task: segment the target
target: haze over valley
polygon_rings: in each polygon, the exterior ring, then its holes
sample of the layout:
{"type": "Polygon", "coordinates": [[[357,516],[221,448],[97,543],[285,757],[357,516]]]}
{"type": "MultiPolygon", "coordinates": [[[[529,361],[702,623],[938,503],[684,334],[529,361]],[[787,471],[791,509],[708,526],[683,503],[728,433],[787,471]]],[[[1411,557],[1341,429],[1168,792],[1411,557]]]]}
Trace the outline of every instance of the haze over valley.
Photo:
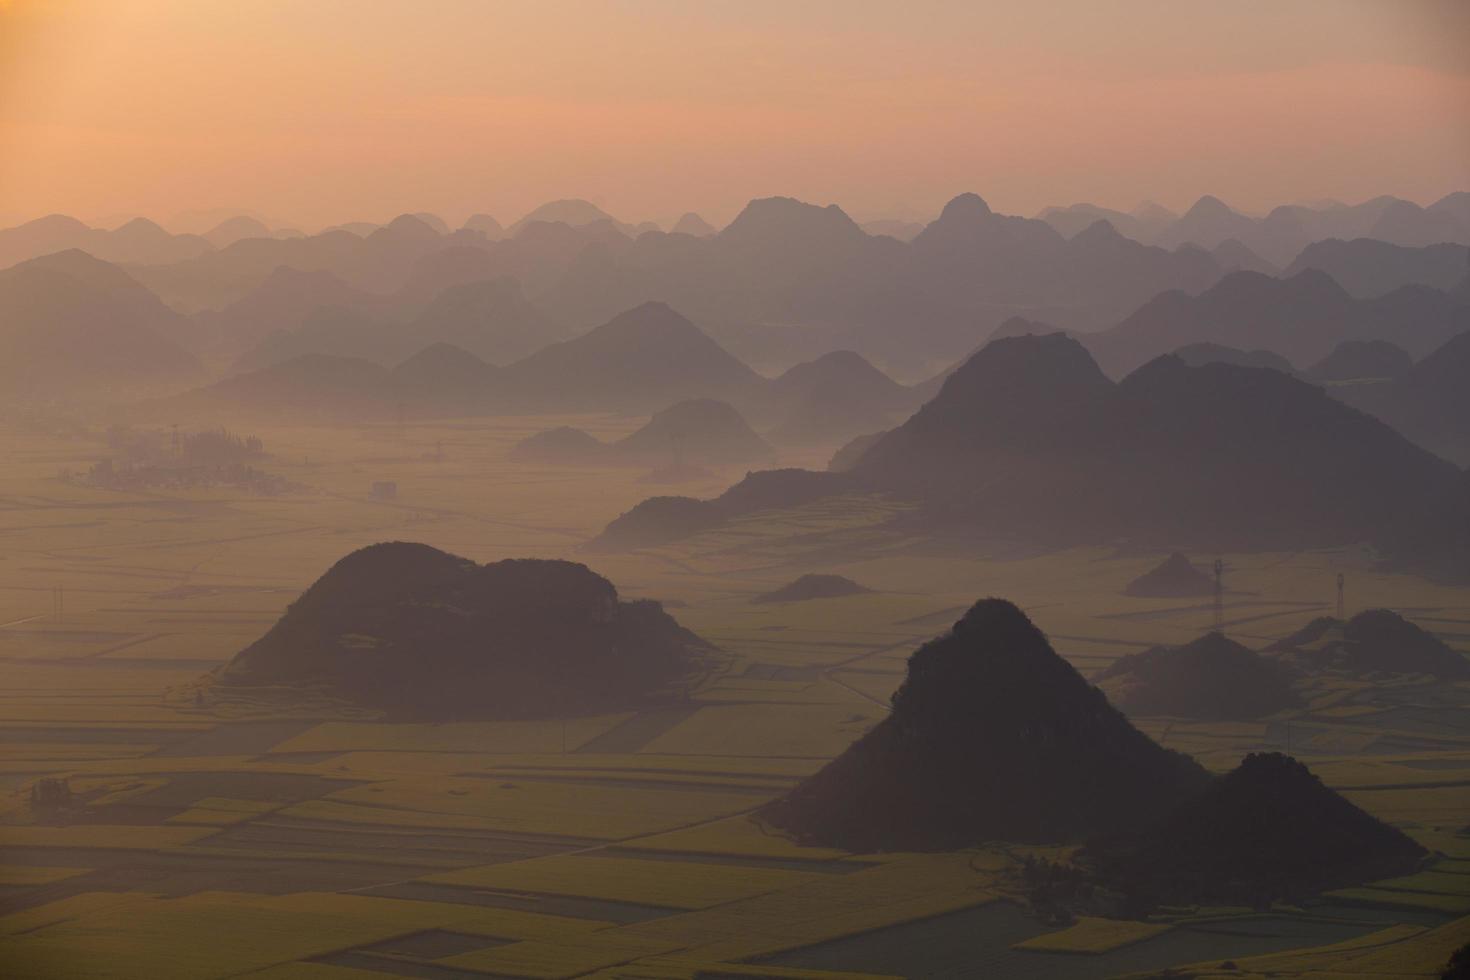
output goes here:
{"type": "Polygon", "coordinates": [[[1251,5],[873,5],[457,4],[17,3],[0,8],[0,229],[0,976],[321,980],[513,978],[1444,978],[1470,976],[1470,134],[1470,20],[1451,2],[1251,5]]]}

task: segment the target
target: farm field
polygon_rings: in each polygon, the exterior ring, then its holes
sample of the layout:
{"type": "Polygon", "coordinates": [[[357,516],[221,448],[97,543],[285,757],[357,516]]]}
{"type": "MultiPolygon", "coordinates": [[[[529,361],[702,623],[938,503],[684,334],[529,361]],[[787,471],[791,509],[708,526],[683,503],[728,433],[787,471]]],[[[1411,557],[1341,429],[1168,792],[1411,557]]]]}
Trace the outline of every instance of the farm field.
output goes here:
{"type": "MultiPolygon", "coordinates": [[[[713,497],[742,474],[722,471],[673,488],[651,489],[638,469],[512,466],[504,453],[526,434],[569,423],[608,439],[633,431],[642,419],[579,416],[260,430],[269,470],[309,489],[270,498],[212,489],[146,492],[92,490],[57,478],[95,463],[102,445],[9,426],[0,432],[12,449],[0,486],[0,959],[6,976],[335,978],[422,977],[968,976],[1105,977],[1191,964],[1196,976],[1232,959],[1243,976],[1429,975],[1470,932],[1470,687],[1417,678],[1394,683],[1320,683],[1293,712],[1244,724],[1134,718],[1150,736],[1223,772],[1248,752],[1288,748],[1357,805],[1403,829],[1437,854],[1422,872],[1268,911],[1191,909],[1146,924],[1091,917],[1066,926],[1042,923],[1017,902],[1023,849],[1001,845],[953,854],[860,855],[795,845],[749,818],[881,720],[911,652],[986,595],[1013,599],[1085,675],[1154,644],[1190,641],[1212,624],[1207,601],[1124,598],[1122,588],[1160,558],[1105,549],[1023,554],[966,541],[916,555],[887,521],[900,509],[889,500],[856,496],[762,517],[628,555],[579,551],[607,522],[655,491],[713,497]],[[334,703],[285,709],[266,698],[199,703],[190,684],[263,634],[299,593],[348,551],[388,539],[421,541],[479,561],[532,556],[582,560],[632,598],[660,598],[679,622],[721,649],[716,663],[679,704],[570,720],[395,724],[334,703]],[[845,575],[874,591],[835,599],[752,604],[751,599],[811,570],[845,575]],[[38,779],[65,779],[76,801],[59,820],[39,817],[29,803],[38,779]],[[369,500],[371,482],[396,481],[396,500],[369,500]]],[[[1376,570],[1371,554],[1336,552],[1227,555],[1226,631],[1258,648],[1333,610],[1336,575],[1346,575],[1348,608],[1395,607],[1470,656],[1470,593],[1376,570]]],[[[780,461],[820,468],[826,447],[780,461]]]]}

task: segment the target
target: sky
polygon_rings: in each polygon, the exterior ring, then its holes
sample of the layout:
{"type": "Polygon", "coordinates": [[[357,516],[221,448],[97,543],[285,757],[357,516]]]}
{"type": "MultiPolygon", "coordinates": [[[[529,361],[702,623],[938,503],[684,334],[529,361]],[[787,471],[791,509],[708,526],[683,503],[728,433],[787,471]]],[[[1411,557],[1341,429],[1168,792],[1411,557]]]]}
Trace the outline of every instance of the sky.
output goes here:
{"type": "Polygon", "coordinates": [[[1425,203],[1470,186],[1470,1],[1456,0],[1049,0],[1045,3],[833,0],[246,0],[0,0],[0,217],[10,223],[57,211],[113,225],[139,213],[181,230],[218,209],[255,213],[276,225],[312,229],[347,220],[383,221],[405,211],[433,211],[455,224],[480,211],[509,223],[544,200],[583,196],[622,219],[670,221],[689,209],[721,224],[751,198],[780,194],[842,207],[858,218],[930,219],[950,196],[972,190],[1008,214],[1082,201],[1127,209],[1148,198],[1180,210],[1207,192],[1243,210],[1262,212],[1279,203],[1331,199],[1353,202],[1388,193],[1425,203]]]}

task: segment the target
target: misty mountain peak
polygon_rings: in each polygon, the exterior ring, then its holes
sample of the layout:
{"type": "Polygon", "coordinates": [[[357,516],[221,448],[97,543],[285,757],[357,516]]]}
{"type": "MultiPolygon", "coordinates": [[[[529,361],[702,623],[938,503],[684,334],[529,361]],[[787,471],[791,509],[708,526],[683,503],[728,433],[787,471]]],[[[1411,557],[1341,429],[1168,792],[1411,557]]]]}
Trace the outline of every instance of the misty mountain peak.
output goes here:
{"type": "Polygon", "coordinates": [[[867,235],[838,205],[818,206],[787,197],[771,197],[751,200],[731,224],[718,234],[721,241],[757,244],[779,237],[806,239],[817,238],[861,239],[867,235]]]}
{"type": "Polygon", "coordinates": [[[1045,398],[1067,388],[1100,389],[1111,385],[1088,351],[1080,342],[1063,332],[1047,334],[1020,334],[999,338],[990,342],[960,367],[945,384],[937,401],[944,399],[951,389],[982,388],[993,390],[1004,388],[1023,389],[1037,393],[1046,392],[1045,398]]]}
{"type": "Polygon", "coordinates": [[[439,232],[421,217],[413,214],[400,214],[380,230],[374,233],[375,236],[385,232],[398,236],[422,240],[439,237],[439,232]]]}
{"type": "Polygon", "coordinates": [[[1203,218],[1232,217],[1238,215],[1235,211],[1218,198],[1212,195],[1204,195],[1197,200],[1185,214],[1184,218],[1203,218]]]}
{"type": "Polygon", "coordinates": [[[971,220],[988,216],[993,213],[985,200],[977,194],[970,192],[965,192],[951,199],[942,210],[938,221],[956,221],[971,220]]]}
{"type": "Polygon", "coordinates": [[[590,224],[602,220],[612,220],[612,216],[586,199],[573,198],[555,200],[541,205],[534,209],[517,222],[515,228],[537,221],[558,222],[574,226],[590,224]]]}
{"type": "Polygon", "coordinates": [[[1144,200],[1130,212],[1133,217],[1141,221],[1155,223],[1176,220],[1177,216],[1174,212],[1151,200],[1144,200]]]}
{"type": "Polygon", "coordinates": [[[689,320],[663,301],[647,301],[638,306],[619,314],[594,332],[623,335],[648,341],[685,336],[702,332],[689,320]]]}
{"type": "Polygon", "coordinates": [[[471,365],[486,372],[494,369],[468,350],[448,342],[438,341],[425,347],[402,362],[395,368],[395,372],[432,372],[442,369],[456,369],[464,365],[471,365]]]}
{"type": "Polygon", "coordinates": [[[865,372],[876,369],[868,361],[855,351],[844,349],[831,351],[801,365],[797,365],[787,371],[787,375],[802,369],[817,371],[865,372]]]}
{"type": "Polygon", "coordinates": [[[169,234],[160,225],[150,219],[143,217],[136,217],[115,228],[116,233],[127,235],[165,235],[169,234]]]}
{"type": "Polygon", "coordinates": [[[477,213],[468,217],[462,227],[474,231],[479,231],[492,240],[500,238],[504,235],[504,228],[498,220],[489,214],[477,213]]]}
{"type": "Polygon", "coordinates": [[[696,237],[705,237],[716,233],[716,229],[703,219],[699,214],[692,212],[686,212],[678,220],[671,229],[671,233],[692,235],[696,237]]]}
{"type": "Polygon", "coordinates": [[[45,268],[75,276],[82,279],[94,279],[99,276],[104,276],[116,282],[132,281],[130,277],[117,266],[97,258],[90,253],[78,248],[69,248],[18,263],[13,268],[45,268]]]}
{"type": "Polygon", "coordinates": [[[1071,241],[1083,245],[1095,245],[1125,241],[1125,237],[1118,231],[1111,221],[1104,219],[1099,219],[1077,234],[1071,241]]]}
{"type": "Polygon", "coordinates": [[[45,231],[50,233],[63,232],[85,232],[90,230],[86,224],[69,215],[54,213],[27,222],[17,227],[25,230],[35,232],[45,231]]]}

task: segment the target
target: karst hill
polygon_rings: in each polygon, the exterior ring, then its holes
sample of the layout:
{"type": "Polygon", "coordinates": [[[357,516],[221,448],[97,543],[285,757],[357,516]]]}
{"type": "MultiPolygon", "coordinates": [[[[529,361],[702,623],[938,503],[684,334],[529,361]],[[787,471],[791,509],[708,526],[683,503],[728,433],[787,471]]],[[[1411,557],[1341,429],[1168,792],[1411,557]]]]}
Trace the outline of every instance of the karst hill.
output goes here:
{"type": "Polygon", "coordinates": [[[1070,841],[1138,824],[1176,804],[1207,782],[1205,771],[1187,757],[1160,747],[1139,731],[1050,646],[1046,638],[1015,605],[999,598],[978,601],[947,634],[920,647],[909,659],[907,678],[893,698],[893,712],[834,761],[762,813],[765,819],[803,841],[858,850],[923,850],[959,847],[994,839],[1028,842],[1070,841]]]}
{"type": "Polygon", "coordinates": [[[621,601],[613,584],[582,565],[564,561],[514,559],[481,565],[422,544],[395,542],[370,546],[344,557],[310,587],[266,634],[214,673],[214,683],[226,686],[273,686],[318,691],[399,717],[423,720],[554,716],[631,706],[659,696],[692,671],[710,648],[651,601],[621,601]]]}
{"type": "Polygon", "coordinates": [[[1150,902],[1225,902],[1262,906],[1274,900],[1302,898],[1322,891],[1413,872],[1426,852],[1400,831],[1381,822],[1323,784],[1304,764],[1277,752],[1247,755],[1237,768],[1213,781],[1205,791],[1172,813],[1163,824],[1135,837],[1131,849],[1099,853],[1099,864],[1115,885],[1150,902]]]}
{"type": "Polygon", "coordinates": [[[1180,552],[1174,552],[1160,564],[1131,582],[1124,590],[1125,595],[1136,597],[1171,598],[1209,596],[1213,594],[1215,587],[1214,579],[1191,562],[1187,556],[1180,552]]]}
{"type": "Polygon", "coordinates": [[[1448,680],[1470,679],[1470,661],[1432,634],[1392,610],[1372,609],[1358,614],[1346,621],[1325,617],[1314,620],[1298,631],[1272,645],[1269,650],[1288,662],[1308,672],[1328,671],[1350,674],[1425,674],[1448,680]]]}
{"type": "Polygon", "coordinates": [[[1235,720],[1259,718],[1300,704],[1300,700],[1291,688],[1292,671],[1276,659],[1265,657],[1218,632],[1210,632],[1182,646],[1158,646],[1120,658],[1095,677],[1112,702],[1132,716],[1161,716],[1205,720],[1235,720]]]}

